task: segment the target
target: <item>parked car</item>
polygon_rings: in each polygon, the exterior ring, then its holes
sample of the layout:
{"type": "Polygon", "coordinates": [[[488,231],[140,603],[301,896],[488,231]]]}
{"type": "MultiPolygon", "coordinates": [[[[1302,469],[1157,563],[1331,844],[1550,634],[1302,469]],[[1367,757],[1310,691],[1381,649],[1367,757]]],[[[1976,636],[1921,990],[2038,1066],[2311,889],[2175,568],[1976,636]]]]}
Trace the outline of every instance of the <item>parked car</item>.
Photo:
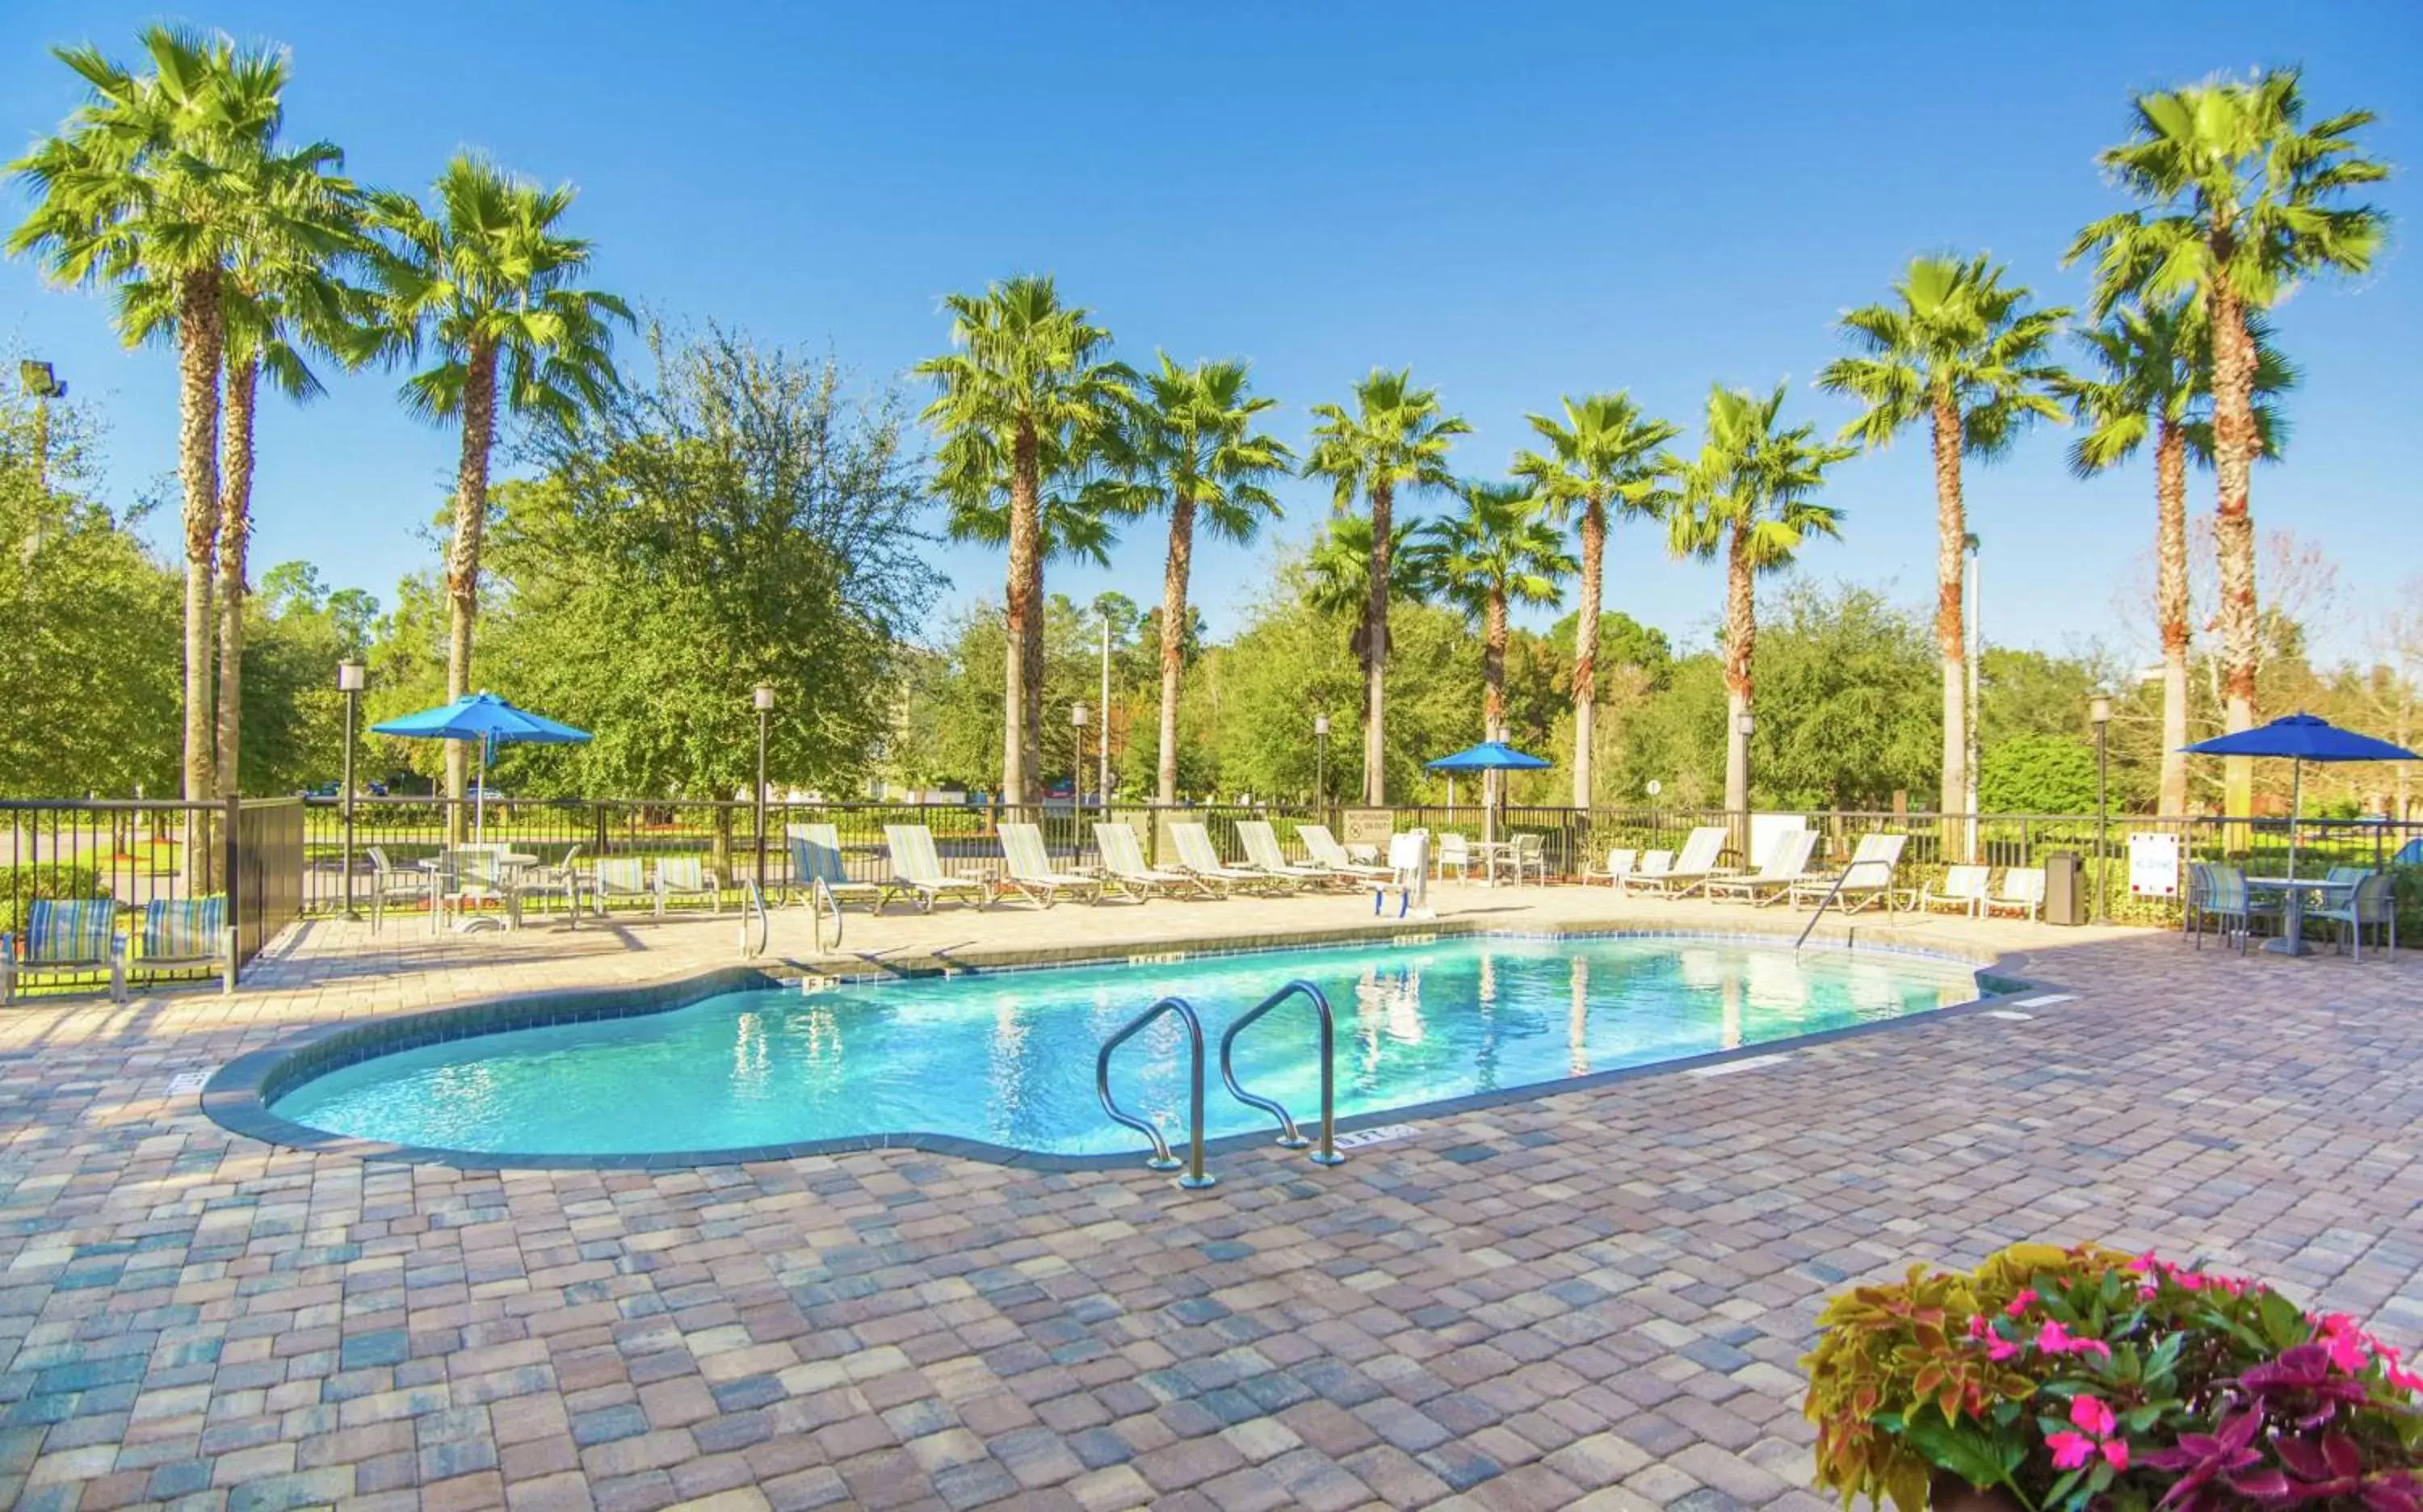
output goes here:
{"type": "MultiPolygon", "coordinates": [[[[335,780],[307,787],[300,794],[307,804],[332,804],[340,802],[342,785],[335,780]]],[[[388,795],[388,787],[379,781],[372,781],[362,786],[360,791],[370,796],[384,797],[388,795]]]]}

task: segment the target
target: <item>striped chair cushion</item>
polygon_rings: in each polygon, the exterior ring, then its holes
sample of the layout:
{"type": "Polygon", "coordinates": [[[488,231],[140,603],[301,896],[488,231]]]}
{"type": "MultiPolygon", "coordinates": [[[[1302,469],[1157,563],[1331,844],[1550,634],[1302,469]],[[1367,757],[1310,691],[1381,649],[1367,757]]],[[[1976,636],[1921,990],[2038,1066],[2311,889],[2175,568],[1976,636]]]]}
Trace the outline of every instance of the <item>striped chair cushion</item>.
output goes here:
{"type": "Polygon", "coordinates": [[[27,917],[25,960],[30,963],[92,963],[108,961],[113,956],[116,904],[111,899],[65,900],[37,899],[30,903],[27,917]]]}
{"type": "Polygon", "coordinates": [[[154,899],[147,905],[141,938],[141,957],[152,960],[195,960],[215,958],[226,921],[226,899],[223,895],[195,899],[154,899]]]}

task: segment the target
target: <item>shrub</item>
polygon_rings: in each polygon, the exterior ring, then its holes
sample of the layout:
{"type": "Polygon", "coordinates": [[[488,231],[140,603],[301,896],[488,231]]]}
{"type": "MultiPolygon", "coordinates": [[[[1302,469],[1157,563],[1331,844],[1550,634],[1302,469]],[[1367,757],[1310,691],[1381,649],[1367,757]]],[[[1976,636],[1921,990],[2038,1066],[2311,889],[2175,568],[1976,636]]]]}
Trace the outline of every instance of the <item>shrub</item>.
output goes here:
{"type": "Polygon", "coordinates": [[[106,898],[111,893],[102,883],[98,869],[87,866],[65,866],[44,863],[0,867],[0,932],[21,930],[28,904],[41,899],[63,899],[106,898]]]}

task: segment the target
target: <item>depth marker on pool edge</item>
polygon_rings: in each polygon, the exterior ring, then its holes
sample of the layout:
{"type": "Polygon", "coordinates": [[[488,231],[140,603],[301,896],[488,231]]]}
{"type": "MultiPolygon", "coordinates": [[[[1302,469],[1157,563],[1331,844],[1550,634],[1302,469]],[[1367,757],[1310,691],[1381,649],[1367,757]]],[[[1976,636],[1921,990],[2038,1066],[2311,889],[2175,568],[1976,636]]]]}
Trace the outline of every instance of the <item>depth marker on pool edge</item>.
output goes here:
{"type": "Polygon", "coordinates": [[[2039,1008],[2075,1001],[2075,994],[2050,994],[2016,1000],[2011,1006],[2019,1008],[2039,1008]]]}
{"type": "Polygon", "coordinates": [[[1690,1069],[1688,1074],[1703,1077],[1728,1074],[1748,1070],[1762,1069],[1782,1063],[1791,1058],[1789,1053],[1779,1053],[1754,1057],[1690,1069]]]}

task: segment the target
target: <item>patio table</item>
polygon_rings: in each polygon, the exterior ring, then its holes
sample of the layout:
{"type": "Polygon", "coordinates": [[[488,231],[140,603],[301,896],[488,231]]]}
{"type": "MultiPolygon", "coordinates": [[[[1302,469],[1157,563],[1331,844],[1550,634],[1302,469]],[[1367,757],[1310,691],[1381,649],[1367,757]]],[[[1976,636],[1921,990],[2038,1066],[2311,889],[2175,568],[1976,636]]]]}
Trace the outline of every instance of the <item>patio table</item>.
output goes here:
{"type": "Polygon", "coordinates": [[[2304,956],[2315,953],[2303,938],[2302,930],[2307,895],[2331,896],[2353,891],[2353,883],[2314,879],[2247,877],[2244,882],[2249,892],[2276,892],[2283,896],[2283,921],[2280,935],[2259,947],[2266,951],[2292,956],[2304,956]]]}
{"type": "MultiPolygon", "coordinates": [[[[516,872],[542,865],[540,856],[525,852],[497,851],[493,858],[497,867],[497,883],[505,910],[502,920],[464,915],[459,908],[454,929],[465,933],[483,924],[493,924],[509,931],[519,927],[519,905],[515,883],[516,872]]],[[[443,892],[441,883],[445,867],[444,856],[419,861],[418,868],[430,874],[433,923],[443,911],[443,892]]]]}
{"type": "MultiPolygon", "coordinates": [[[[1497,867],[1501,858],[1512,858],[1516,848],[1512,840],[1504,841],[1467,841],[1470,858],[1481,866],[1484,873],[1484,886],[1495,888],[1497,884],[1497,867]]],[[[1519,875],[1516,885],[1520,885],[1519,875]]]]}

